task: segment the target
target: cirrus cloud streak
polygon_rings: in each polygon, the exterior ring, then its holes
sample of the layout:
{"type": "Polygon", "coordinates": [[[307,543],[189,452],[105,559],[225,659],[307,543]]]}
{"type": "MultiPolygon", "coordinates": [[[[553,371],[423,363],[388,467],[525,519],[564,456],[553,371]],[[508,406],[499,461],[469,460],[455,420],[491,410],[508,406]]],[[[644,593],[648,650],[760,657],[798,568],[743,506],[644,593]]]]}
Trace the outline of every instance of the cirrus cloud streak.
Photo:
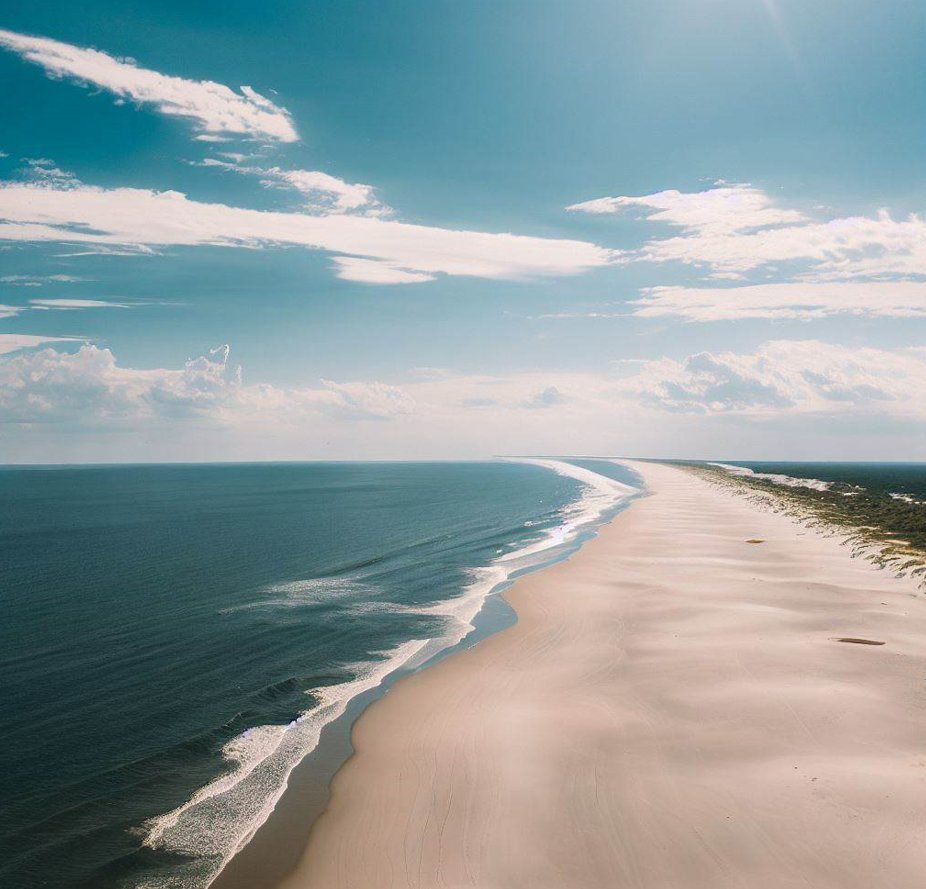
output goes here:
{"type": "Polygon", "coordinates": [[[7,30],[0,30],[0,46],[41,67],[51,77],[66,78],[110,92],[121,99],[152,106],[162,114],[190,119],[205,136],[231,135],[282,142],[295,142],[299,138],[288,112],[248,86],[240,86],[240,94],[221,83],[186,79],[139,67],[131,60],[119,59],[98,50],[80,47],[53,39],[26,35],[7,30]]]}
{"type": "Polygon", "coordinates": [[[60,242],[145,248],[200,245],[250,247],[289,245],[325,250],[338,255],[340,273],[351,280],[375,280],[374,262],[383,264],[378,273],[383,283],[397,283],[402,274],[407,282],[427,280],[437,273],[499,279],[512,279],[576,274],[614,262],[614,252],[583,241],[437,228],[363,216],[322,215],[254,210],[191,200],[179,192],[128,188],[106,189],[83,185],[61,188],[14,182],[0,183],[0,240],[60,242]],[[343,263],[343,257],[360,257],[369,261],[358,274],[356,263],[343,263]]]}
{"type": "Polygon", "coordinates": [[[633,301],[635,316],[651,318],[662,317],[676,317],[693,322],[707,322],[749,319],[792,320],[813,320],[838,315],[849,315],[857,317],[926,318],[926,283],[910,281],[876,282],[787,282],[736,287],[706,287],[661,286],[646,289],[640,299],[633,301]]]}

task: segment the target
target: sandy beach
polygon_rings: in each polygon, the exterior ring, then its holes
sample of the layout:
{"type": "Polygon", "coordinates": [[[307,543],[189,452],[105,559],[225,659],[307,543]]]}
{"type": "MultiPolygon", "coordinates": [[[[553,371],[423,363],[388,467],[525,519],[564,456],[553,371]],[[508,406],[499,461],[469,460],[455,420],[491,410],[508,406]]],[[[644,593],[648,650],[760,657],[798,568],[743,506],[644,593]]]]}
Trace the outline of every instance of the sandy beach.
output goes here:
{"type": "Polygon", "coordinates": [[[926,605],[913,583],[876,570],[840,545],[675,467],[636,462],[651,492],[619,516],[570,560],[519,580],[506,595],[518,614],[518,624],[401,682],[360,717],[353,734],[356,753],[334,778],[330,803],[307,835],[306,849],[283,889],[554,889],[733,889],[857,889],[921,887],[926,873],[926,735],[926,605]],[[884,645],[838,641],[847,636],[884,645]]]}

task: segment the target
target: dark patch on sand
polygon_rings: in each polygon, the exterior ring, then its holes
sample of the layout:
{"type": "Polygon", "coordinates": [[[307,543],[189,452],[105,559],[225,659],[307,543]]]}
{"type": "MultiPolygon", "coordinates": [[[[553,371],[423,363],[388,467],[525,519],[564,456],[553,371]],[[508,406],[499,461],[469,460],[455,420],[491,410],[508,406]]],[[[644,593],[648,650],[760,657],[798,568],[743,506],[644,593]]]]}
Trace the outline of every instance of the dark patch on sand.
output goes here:
{"type": "Polygon", "coordinates": [[[878,646],[886,644],[884,641],[873,640],[856,637],[838,637],[835,641],[846,643],[850,643],[868,645],[873,645],[878,646]]]}

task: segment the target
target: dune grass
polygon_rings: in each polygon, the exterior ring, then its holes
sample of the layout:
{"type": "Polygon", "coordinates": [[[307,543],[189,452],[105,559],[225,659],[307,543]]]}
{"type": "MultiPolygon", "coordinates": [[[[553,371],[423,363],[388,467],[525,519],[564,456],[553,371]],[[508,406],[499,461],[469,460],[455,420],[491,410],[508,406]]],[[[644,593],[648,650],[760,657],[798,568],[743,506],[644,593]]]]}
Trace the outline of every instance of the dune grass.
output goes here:
{"type": "Polygon", "coordinates": [[[749,499],[762,508],[786,514],[806,525],[843,538],[843,542],[852,549],[853,555],[870,561],[901,576],[913,576],[926,586],[926,506],[897,499],[842,483],[834,483],[830,489],[822,491],[803,487],[785,487],[765,479],[732,475],[721,467],[698,463],[673,463],[684,469],[749,499]]]}

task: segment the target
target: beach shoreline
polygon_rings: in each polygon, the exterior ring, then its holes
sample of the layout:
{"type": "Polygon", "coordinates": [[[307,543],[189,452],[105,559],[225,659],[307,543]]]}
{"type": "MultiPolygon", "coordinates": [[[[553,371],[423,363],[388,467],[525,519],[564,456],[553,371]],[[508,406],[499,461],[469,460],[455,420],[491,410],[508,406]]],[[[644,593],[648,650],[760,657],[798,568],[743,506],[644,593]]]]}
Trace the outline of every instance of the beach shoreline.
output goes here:
{"type": "Polygon", "coordinates": [[[516,614],[504,598],[504,591],[490,593],[473,621],[473,631],[457,644],[441,651],[432,659],[417,667],[404,666],[386,676],[381,683],[351,698],[341,715],[324,726],[317,745],[301,760],[288,777],[285,789],[267,820],[260,824],[253,836],[226,864],[209,884],[209,889],[255,889],[275,886],[291,872],[301,857],[308,829],[324,811],[329,801],[331,780],[353,754],[352,735],[354,725],[368,707],[387,694],[394,684],[420,670],[430,669],[445,658],[478,644],[492,634],[502,631],[516,622],[516,614]]]}
{"type": "Polygon", "coordinates": [[[914,889],[926,867],[919,806],[926,783],[917,712],[924,702],[926,610],[914,584],[852,559],[837,539],[821,536],[782,515],[766,512],[679,468],[634,462],[651,494],[620,514],[572,558],[520,579],[504,594],[519,616],[516,624],[426,670],[404,678],[364,712],[353,728],[354,755],[336,772],[325,812],[311,826],[296,869],[278,884],[281,889],[431,887],[706,887],[851,889],[879,885],[914,889]]]}
{"type": "Polygon", "coordinates": [[[494,582],[482,582],[487,591],[479,597],[479,605],[474,614],[467,605],[465,593],[459,600],[464,605],[463,620],[472,628],[454,643],[438,638],[427,642],[425,650],[432,650],[432,654],[415,658],[384,675],[382,680],[348,700],[342,713],[322,727],[316,746],[294,767],[268,816],[258,825],[250,838],[222,866],[209,881],[210,889],[255,889],[277,885],[298,863],[308,827],[324,812],[329,800],[331,779],[353,754],[352,726],[368,707],[389,693],[395,684],[420,671],[431,669],[447,658],[481,643],[484,639],[513,625],[518,618],[505,597],[507,590],[520,579],[574,557],[605,526],[646,492],[627,483],[640,484],[638,477],[622,481],[556,460],[537,458],[511,458],[514,462],[538,465],[555,473],[575,477],[591,485],[591,502],[583,497],[569,508],[581,507],[579,522],[568,521],[539,540],[527,544],[480,571],[498,571],[503,575],[494,582]],[[604,493],[604,502],[596,501],[604,493]]]}

